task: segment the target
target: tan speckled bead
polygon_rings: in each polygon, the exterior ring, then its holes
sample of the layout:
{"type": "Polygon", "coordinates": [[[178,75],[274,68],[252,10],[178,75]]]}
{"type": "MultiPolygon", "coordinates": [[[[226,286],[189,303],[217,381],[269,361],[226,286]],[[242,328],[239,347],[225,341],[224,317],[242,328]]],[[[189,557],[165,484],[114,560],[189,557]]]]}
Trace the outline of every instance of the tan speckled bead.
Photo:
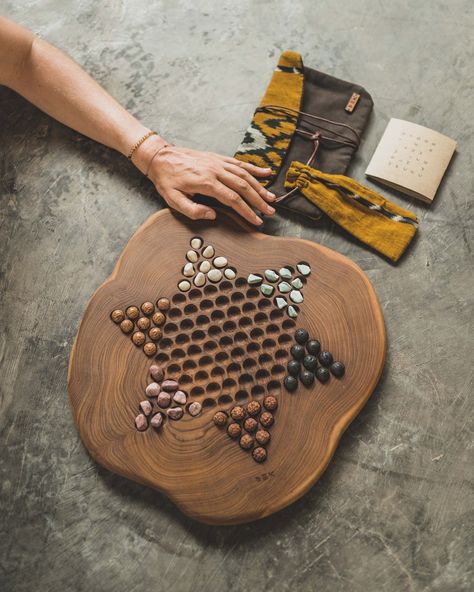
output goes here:
{"type": "Polygon", "coordinates": [[[269,432],[261,429],[256,432],[255,437],[256,441],[261,445],[265,445],[269,442],[271,437],[269,432]]]}
{"type": "Polygon", "coordinates": [[[247,406],[247,411],[249,415],[254,416],[258,414],[261,410],[261,406],[259,402],[257,401],[250,401],[247,406]]]}
{"type": "Polygon", "coordinates": [[[135,306],[130,306],[126,309],[126,313],[129,318],[133,320],[137,319],[139,317],[140,313],[139,309],[135,306]]]}
{"type": "Polygon", "coordinates": [[[150,319],[146,317],[140,317],[136,322],[137,328],[141,330],[141,331],[145,331],[150,328],[151,323],[150,319]]]}
{"type": "Polygon", "coordinates": [[[244,421],[244,429],[248,432],[254,432],[257,428],[258,424],[256,420],[254,418],[250,417],[244,421]]]}
{"type": "Polygon", "coordinates": [[[267,457],[267,453],[264,447],[256,447],[252,452],[253,459],[257,462],[261,462],[265,461],[267,457]]]}
{"type": "Polygon", "coordinates": [[[118,309],[115,310],[111,312],[111,318],[113,321],[114,322],[118,324],[122,322],[125,318],[125,314],[122,310],[118,309]]]}
{"type": "Polygon", "coordinates": [[[144,344],[146,339],[146,337],[144,333],[140,331],[137,331],[132,334],[132,340],[135,345],[140,346],[144,344]]]}
{"type": "Polygon", "coordinates": [[[165,298],[160,298],[157,302],[157,306],[160,311],[165,311],[169,309],[170,307],[170,303],[169,299],[165,298]]]}
{"type": "Polygon", "coordinates": [[[240,445],[243,449],[247,450],[253,447],[254,440],[253,439],[249,434],[244,434],[240,439],[240,445]]]}
{"type": "Polygon", "coordinates": [[[241,432],[241,428],[239,424],[235,423],[230,423],[227,429],[227,432],[230,437],[234,439],[240,436],[241,432]]]}
{"type": "Polygon", "coordinates": [[[154,312],[155,308],[153,303],[148,301],[146,302],[144,302],[141,306],[142,313],[149,316],[150,315],[154,312]]]}
{"type": "Polygon", "coordinates": [[[219,412],[216,412],[213,418],[213,421],[215,425],[221,427],[226,425],[227,421],[227,414],[221,411],[217,411],[219,412]]]}
{"type": "Polygon", "coordinates": [[[164,324],[166,320],[166,317],[162,312],[158,311],[154,313],[152,317],[152,320],[155,325],[160,326],[164,324]]]}
{"type": "Polygon", "coordinates": [[[272,395],[267,395],[264,399],[263,401],[263,405],[267,410],[272,411],[276,410],[278,406],[278,402],[277,398],[272,395]]]}
{"type": "Polygon", "coordinates": [[[134,323],[130,320],[129,319],[125,319],[120,323],[120,327],[122,331],[126,334],[128,334],[132,332],[134,327],[134,323]]]}
{"type": "Polygon", "coordinates": [[[272,413],[266,411],[261,414],[259,419],[262,426],[266,427],[270,427],[274,423],[274,419],[272,413]]]}
{"type": "Polygon", "coordinates": [[[242,406],[238,405],[231,409],[230,414],[232,418],[233,419],[238,421],[243,419],[245,416],[245,410],[242,406]]]}
{"type": "Polygon", "coordinates": [[[148,356],[152,356],[156,354],[157,350],[157,348],[156,344],[152,342],[149,342],[145,344],[143,348],[144,353],[148,356]]]}
{"type": "Polygon", "coordinates": [[[151,340],[152,339],[153,341],[157,341],[161,339],[162,335],[162,330],[157,327],[153,327],[149,330],[148,334],[151,340]]]}

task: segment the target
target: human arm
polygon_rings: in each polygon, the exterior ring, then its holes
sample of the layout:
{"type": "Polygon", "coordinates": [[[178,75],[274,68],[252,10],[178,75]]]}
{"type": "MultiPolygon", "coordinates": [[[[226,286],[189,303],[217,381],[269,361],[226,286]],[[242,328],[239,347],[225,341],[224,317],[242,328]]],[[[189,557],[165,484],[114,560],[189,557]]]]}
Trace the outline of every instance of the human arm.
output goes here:
{"type": "MultiPolygon", "coordinates": [[[[89,137],[126,155],[134,144],[150,130],[129,113],[77,64],[60,50],[35,36],[32,32],[0,16],[0,83],[17,92],[36,106],[60,122],[89,137]]],[[[273,201],[274,196],[261,186],[255,177],[264,177],[270,173],[270,169],[263,169],[217,154],[172,146],[163,147],[167,142],[157,134],[149,138],[134,152],[132,160],[142,173],[147,172],[152,157],[161,148],[152,163],[148,175],[159,192],[170,206],[193,218],[216,218],[213,208],[192,202],[192,195],[199,193],[210,196],[231,207],[253,224],[260,224],[261,220],[248,205],[267,215],[273,214],[274,210],[267,202],[273,201]]]]}

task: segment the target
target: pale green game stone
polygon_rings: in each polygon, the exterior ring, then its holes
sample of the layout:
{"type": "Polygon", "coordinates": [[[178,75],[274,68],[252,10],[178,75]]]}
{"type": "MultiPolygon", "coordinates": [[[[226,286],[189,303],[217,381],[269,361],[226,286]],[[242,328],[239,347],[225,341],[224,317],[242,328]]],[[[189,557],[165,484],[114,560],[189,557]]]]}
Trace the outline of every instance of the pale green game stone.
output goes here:
{"type": "Polygon", "coordinates": [[[263,279],[261,276],[253,274],[250,274],[248,277],[248,284],[252,285],[261,283],[263,279]]]}
{"type": "Polygon", "coordinates": [[[292,275],[290,270],[287,268],[284,267],[279,270],[279,275],[284,279],[290,279],[292,275]]]}
{"type": "Polygon", "coordinates": [[[264,273],[267,280],[271,282],[275,282],[278,281],[279,277],[277,273],[273,270],[269,269],[264,271],[264,273]]]}
{"type": "Polygon", "coordinates": [[[291,284],[294,288],[299,290],[303,288],[303,283],[300,278],[295,278],[291,283],[291,284]]]}
{"type": "Polygon", "coordinates": [[[290,305],[288,308],[288,315],[292,318],[296,318],[298,314],[296,310],[293,306],[290,305]]]}
{"type": "Polygon", "coordinates": [[[300,291],[296,290],[292,290],[290,294],[290,298],[293,302],[298,304],[303,302],[303,296],[300,291]]]}
{"type": "Polygon", "coordinates": [[[263,295],[264,294],[266,296],[271,296],[274,290],[274,286],[272,286],[268,284],[263,283],[260,288],[263,295]]]}
{"type": "Polygon", "coordinates": [[[291,291],[291,285],[286,282],[281,282],[278,286],[279,291],[282,293],[287,293],[291,291]]]}
{"type": "Polygon", "coordinates": [[[279,297],[276,298],[276,303],[279,309],[282,309],[286,307],[287,305],[285,298],[279,297]]]}
{"type": "Polygon", "coordinates": [[[298,264],[297,267],[298,271],[303,275],[306,276],[310,274],[311,273],[311,269],[308,265],[304,264],[298,264]]]}

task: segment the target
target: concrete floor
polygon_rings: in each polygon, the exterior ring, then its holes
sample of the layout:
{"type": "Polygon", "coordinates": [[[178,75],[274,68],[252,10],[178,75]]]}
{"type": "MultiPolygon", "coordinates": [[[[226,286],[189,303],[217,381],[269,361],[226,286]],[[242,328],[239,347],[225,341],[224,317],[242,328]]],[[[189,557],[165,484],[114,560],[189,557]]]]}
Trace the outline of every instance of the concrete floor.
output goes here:
{"type": "Polygon", "coordinates": [[[308,65],[366,86],[375,100],[374,115],[350,174],[359,180],[390,116],[426,124],[458,140],[458,152],[431,208],[391,193],[393,200],[415,211],[421,220],[419,236],[399,266],[392,266],[327,223],[311,226],[279,218],[267,225],[266,232],[310,238],[351,257],[364,269],[376,288],[385,313],[389,344],[387,366],[377,391],[345,435],[328,471],[306,496],[287,509],[259,523],[238,527],[205,527],[184,517],[162,495],[108,473],[90,460],[77,435],[68,406],[66,379],[68,356],[82,314],[93,291],[108,275],[132,232],[163,202],[124,158],[59,125],[7,90],[0,90],[1,301],[0,498],[0,590],[7,592],[33,590],[37,592],[228,591],[255,590],[319,592],[466,591],[474,588],[473,293],[472,216],[473,56],[474,15],[471,0],[313,1],[144,1],[2,0],[2,12],[34,30],[69,53],[142,120],[174,142],[231,154],[238,144],[283,49],[298,49],[308,65]]]}

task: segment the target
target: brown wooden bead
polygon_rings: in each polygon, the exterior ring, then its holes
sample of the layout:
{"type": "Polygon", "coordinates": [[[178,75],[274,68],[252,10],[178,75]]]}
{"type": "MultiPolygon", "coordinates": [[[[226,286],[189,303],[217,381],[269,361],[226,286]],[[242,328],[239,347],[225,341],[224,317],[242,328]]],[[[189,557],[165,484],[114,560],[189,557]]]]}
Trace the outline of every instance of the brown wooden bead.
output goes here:
{"type": "Polygon", "coordinates": [[[137,331],[132,334],[132,340],[135,345],[140,346],[144,344],[146,340],[146,337],[144,333],[140,331],[137,331]]]}
{"type": "Polygon", "coordinates": [[[226,425],[227,421],[227,414],[221,411],[217,411],[219,412],[216,412],[213,418],[213,421],[215,425],[221,427],[226,425]]]}
{"type": "Polygon", "coordinates": [[[232,418],[233,419],[237,421],[244,419],[246,413],[244,408],[242,406],[238,405],[231,409],[230,414],[232,418]]]}
{"type": "Polygon", "coordinates": [[[239,424],[235,423],[230,423],[227,429],[227,432],[230,437],[234,439],[240,436],[241,434],[241,428],[239,424]]]}
{"type": "Polygon", "coordinates": [[[148,334],[151,340],[152,339],[153,341],[157,341],[161,339],[162,335],[162,330],[157,327],[153,327],[149,330],[148,334]]]}
{"type": "Polygon", "coordinates": [[[165,298],[160,298],[157,302],[157,306],[160,311],[165,311],[169,309],[170,307],[170,303],[169,299],[165,298]]]}
{"type": "Polygon", "coordinates": [[[122,310],[118,309],[115,310],[111,312],[111,318],[113,321],[114,322],[118,324],[122,322],[125,318],[125,314],[122,310]]]}
{"type": "Polygon", "coordinates": [[[261,406],[259,402],[257,401],[250,401],[247,406],[247,411],[250,416],[254,416],[258,414],[261,410],[261,406]]]}
{"type": "Polygon", "coordinates": [[[139,309],[135,306],[131,306],[126,309],[126,313],[129,318],[133,320],[137,319],[139,317],[140,313],[139,309]]]}
{"type": "Polygon", "coordinates": [[[144,353],[148,356],[152,356],[155,355],[157,351],[157,347],[155,343],[151,342],[147,342],[143,347],[143,349],[144,353]]]}
{"type": "Polygon", "coordinates": [[[152,317],[152,320],[155,325],[160,326],[164,324],[166,320],[166,317],[162,312],[158,311],[154,313],[152,317]]]}
{"type": "Polygon", "coordinates": [[[265,461],[267,457],[267,453],[264,447],[257,447],[252,451],[252,455],[255,461],[260,463],[265,461]]]}
{"type": "Polygon", "coordinates": [[[261,429],[256,432],[255,437],[256,441],[261,445],[265,445],[269,442],[271,437],[269,432],[265,430],[261,429]]]}
{"type": "Polygon", "coordinates": [[[244,429],[248,432],[253,432],[257,429],[258,423],[254,418],[250,417],[244,421],[244,429]]]}
{"type": "Polygon", "coordinates": [[[270,427],[274,422],[274,418],[271,412],[265,411],[260,416],[260,422],[262,426],[266,427],[270,427]]]}
{"type": "Polygon", "coordinates": [[[145,302],[141,305],[141,309],[144,315],[150,315],[154,312],[155,308],[153,303],[151,302],[145,302]]]}
{"type": "Polygon", "coordinates": [[[243,449],[247,450],[253,447],[254,441],[254,439],[248,434],[244,434],[240,439],[240,445],[243,449]]]}
{"type": "Polygon", "coordinates": [[[120,323],[120,327],[123,332],[127,334],[131,333],[132,332],[134,327],[134,323],[130,320],[129,319],[125,319],[120,323]]]}
{"type": "Polygon", "coordinates": [[[145,331],[150,328],[151,323],[150,319],[146,317],[140,317],[136,322],[137,328],[141,330],[141,331],[145,331]]]}

